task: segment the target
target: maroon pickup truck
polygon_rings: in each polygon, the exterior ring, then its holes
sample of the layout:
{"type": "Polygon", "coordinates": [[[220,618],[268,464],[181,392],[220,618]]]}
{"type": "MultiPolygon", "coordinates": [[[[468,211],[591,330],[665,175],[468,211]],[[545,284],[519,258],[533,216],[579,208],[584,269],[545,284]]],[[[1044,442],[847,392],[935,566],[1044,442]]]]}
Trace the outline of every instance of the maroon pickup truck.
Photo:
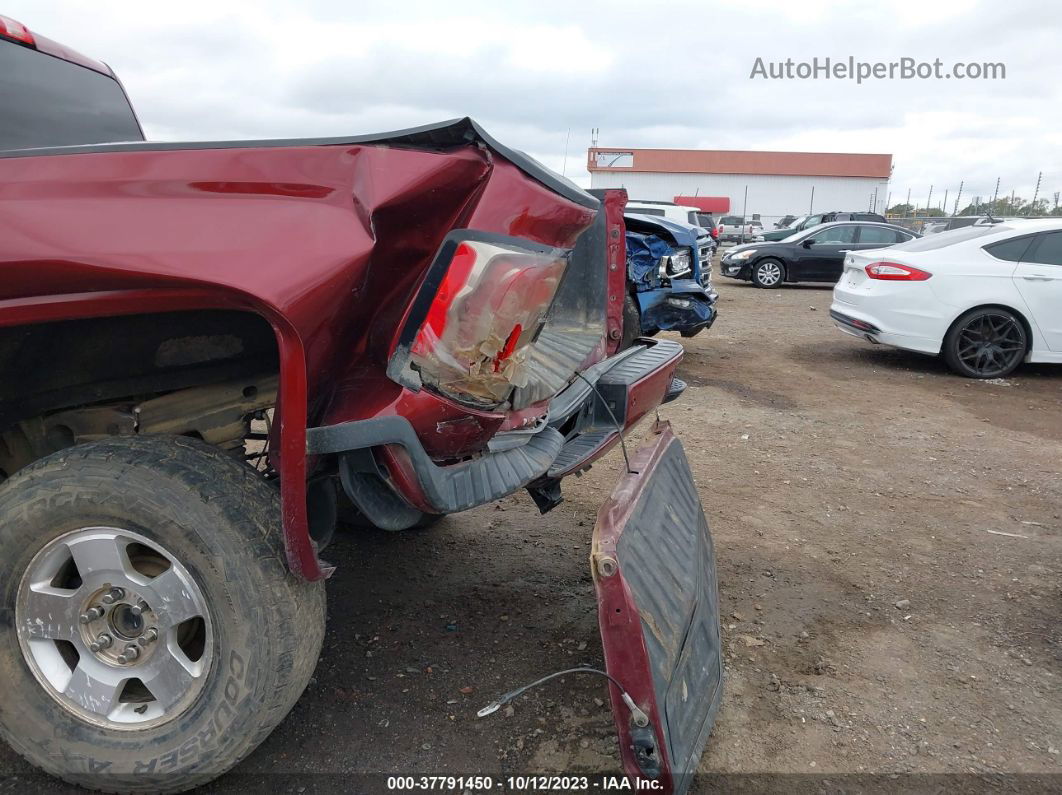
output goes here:
{"type": "MultiPolygon", "coordinates": [[[[0,733],[25,758],[67,781],[113,791],[180,791],[208,782],[247,755],[285,717],[312,675],[325,630],[324,581],[333,571],[323,557],[340,512],[375,527],[401,532],[526,488],[543,513],[559,503],[562,478],[586,469],[630,428],[685,387],[674,375],[683,350],[675,341],[645,339],[619,351],[625,272],[621,191],[594,197],[491,138],[469,118],[387,134],[343,138],[199,143],[147,143],[124,91],[110,69],[0,16],[0,469],[0,733]]],[[[591,558],[611,700],[625,772],[665,791],[684,791],[708,738],[721,693],[721,662],[714,560],[710,536],[682,446],[659,421],[598,516],[591,558]]]]}

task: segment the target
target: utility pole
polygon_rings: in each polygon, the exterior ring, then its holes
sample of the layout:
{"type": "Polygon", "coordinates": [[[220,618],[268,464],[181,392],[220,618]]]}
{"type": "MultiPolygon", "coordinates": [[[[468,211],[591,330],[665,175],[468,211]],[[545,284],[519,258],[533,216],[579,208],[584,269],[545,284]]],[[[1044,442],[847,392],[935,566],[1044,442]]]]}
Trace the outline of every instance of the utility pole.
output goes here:
{"type": "Polygon", "coordinates": [[[887,195],[887,197],[885,211],[887,213],[892,204],[891,202],[892,192],[890,191],[887,195]]]}
{"type": "Polygon", "coordinates": [[[995,211],[995,205],[998,198],[998,194],[1000,185],[1000,177],[997,177],[997,180],[991,204],[990,203],[989,214],[993,214],[995,211]]]}
{"type": "Polygon", "coordinates": [[[929,189],[929,193],[927,199],[925,208],[927,216],[931,206],[931,201],[934,187],[932,184],[929,189]]]}
{"type": "Polygon", "coordinates": [[[747,209],[748,189],[748,185],[746,184],[744,192],[744,199],[742,219],[742,225],[741,242],[744,243],[744,237],[747,220],[747,209]]]}
{"type": "Polygon", "coordinates": [[[941,205],[941,211],[946,214],[946,210],[948,194],[948,189],[946,189],[943,201],[941,205]]]}
{"type": "Polygon", "coordinates": [[[570,126],[567,130],[564,150],[564,154],[562,164],[562,176],[566,176],[566,165],[568,156],[568,152],[570,137],[570,126]]]}
{"type": "Polygon", "coordinates": [[[957,193],[953,210],[952,215],[953,216],[957,215],[959,205],[964,185],[964,181],[960,181],[960,185],[957,193]]]}
{"type": "Polygon", "coordinates": [[[814,184],[811,188],[810,200],[809,205],[809,215],[813,214],[813,207],[814,201],[815,187],[814,184]]]}
{"type": "Polygon", "coordinates": [[[1036,184],[1030,209],[1034,209],[1038,198],[1039,191],[1041,186],[1042,178],[1042,172],[1043,171],[1039,172],[1036,184]]]}
{"type": "Polygon", "coordinates": [[[911,198],[911,187],[908,190],[906,202],[905,207],[904,216],[902,217],[906,218],[908,210],[913,209],[910,204],[911,198]]]}

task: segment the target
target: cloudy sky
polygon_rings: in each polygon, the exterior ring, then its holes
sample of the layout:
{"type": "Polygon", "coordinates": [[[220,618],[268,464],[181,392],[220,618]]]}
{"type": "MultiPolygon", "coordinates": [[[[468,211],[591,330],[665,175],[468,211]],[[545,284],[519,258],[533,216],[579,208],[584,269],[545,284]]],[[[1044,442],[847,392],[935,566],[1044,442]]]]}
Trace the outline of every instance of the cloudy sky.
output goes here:
{"type": "Polygon", "coordinates": [[[334,0],[186,0],[178,5],[104,0],[3,0],[0,10],[36,31],[108,63],[120,74],[151,138],[172,140],[337,135],[381,131],[470,114],[502,141],[526,151],[584,185],[591,128],[599,128],[601,146],[885,152],[894,154],[893,204],[912,189],[912,200],[923,204],[931,183],[938,199],[965,180],[964,196],[990,195],[999,176],[1002,193],[1031,197],[1039,171],[1045,173],[1041,197],[1062,189],[1062,72],[1058,54],[1062,31],[1062,4],[933,0],[929,3],[742,0],[723,4],[704,0],[509,3],[485,1],[375,3],[334,0]],[[880,80],[858,84],[833,80],[752,80],[749,75],[758,56],[767,61],[836,59],[943,61],[946,69],[956,62],[1003,62],[1006,80],[880,80]]]}

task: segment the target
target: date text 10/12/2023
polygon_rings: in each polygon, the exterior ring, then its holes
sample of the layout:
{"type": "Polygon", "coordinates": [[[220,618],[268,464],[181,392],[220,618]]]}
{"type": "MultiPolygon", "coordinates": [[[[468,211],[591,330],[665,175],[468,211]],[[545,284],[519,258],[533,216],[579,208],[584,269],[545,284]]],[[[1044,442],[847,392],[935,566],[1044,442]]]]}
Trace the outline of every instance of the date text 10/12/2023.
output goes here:
{"type": "Polygon", "coordinates": [[[663,782],[656,780],[640,779],[634,780],[621,775],[580,776],[536,775],[514,775],[496,778],[489,776],[426,775],[422,776],[387,776],[387,791],[396,793],[429,791],[488,792],[522,793],[529,792],[546,792],[639,791],[650,792],[663,788],[663,782]]]}

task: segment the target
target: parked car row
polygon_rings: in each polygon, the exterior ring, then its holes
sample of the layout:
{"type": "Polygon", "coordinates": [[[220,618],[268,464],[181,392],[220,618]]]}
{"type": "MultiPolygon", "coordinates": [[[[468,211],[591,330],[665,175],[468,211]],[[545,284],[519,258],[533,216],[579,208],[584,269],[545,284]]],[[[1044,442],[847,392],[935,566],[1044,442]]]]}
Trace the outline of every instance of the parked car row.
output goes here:
{"type": "Polygon", "coordinates": [[[879,214],[871,212],[846,212],[832,211],[832,212],[804,215],[792,219],[789,225],[778,229],[763,233],[762,237],[766,241],[779,241],[798,233],[819,225],[839,221],[863,221],[886,222],[886,218],[879,214]]]}
{"type": "Polygon", "coordinates": [[[872,213],[831,213],[794,219],[784,238],[735,246],[722,254],[721,274],[765,288],[777,288],[788,282],[835,283],[830,317],[839,330],[868,341],[941,357],[955,373],[972,378],[999,378],[1010,374],[1023,362],[1062,363],[1062,219],[1003,219],[986,216],[943,218],[922,235],[897,225],[879,222],[872,213]]]}

